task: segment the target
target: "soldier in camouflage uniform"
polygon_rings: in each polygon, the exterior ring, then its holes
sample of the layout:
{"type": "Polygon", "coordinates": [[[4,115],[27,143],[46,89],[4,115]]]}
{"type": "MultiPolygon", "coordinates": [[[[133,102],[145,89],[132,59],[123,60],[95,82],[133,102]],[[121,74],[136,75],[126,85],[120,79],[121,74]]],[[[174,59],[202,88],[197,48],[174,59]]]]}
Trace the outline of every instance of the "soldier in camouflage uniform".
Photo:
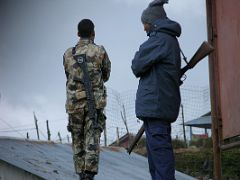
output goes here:
{"type": "Polygon", "coordinates": [[[103,46],[96,45],[93,41],[95,36],[94,25],[90,19],[84,19],[78,23],[78,35],[80,39],[74,49],[76,55],[81,54],[86,54],[86,63],[91,81],[98,117],[98,129],[93,128],[93,121],[89,119],[87,101],[83,77],[83,72],[77,62],[73,57],[73,48],[68,48],[64,54],[64,68],[67,79],[66,86],[67,97],[66,104],[66,110],[69,116],[68,130],[72,133],[72,145],[74,154],[73,158],[74,160],[76,173],[80,174],[80,179],[85,180],[92,180],[98,172],[99,154],[100,149],[99,146],[101,132],[104,128],[106,118],[102,111],[106,105],[106,89],[104,84],[109,78],[110,74],[111,64],[106,51],[103,46]]]}

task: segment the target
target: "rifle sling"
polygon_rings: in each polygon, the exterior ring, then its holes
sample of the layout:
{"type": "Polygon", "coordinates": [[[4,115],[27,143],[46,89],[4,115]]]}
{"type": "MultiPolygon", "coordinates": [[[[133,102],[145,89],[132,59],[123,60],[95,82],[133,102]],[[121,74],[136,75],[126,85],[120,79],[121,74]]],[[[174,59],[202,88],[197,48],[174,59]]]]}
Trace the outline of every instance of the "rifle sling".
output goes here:
{"type": "Polygon", "coordinates": [[[83,72],[83,81],[86,94],[87,100],[88,109],[89,117],[93,122],[93,124],[94,128],[98,128],[97,110],[96,110],[94,94],[93,95],[93,90],[91,80],[89,74],[88,68],[86,64],[86,54],[82,54],[76,55],[75,56],[76,50],[75,46],[72,50],[72,54],[74,59],[75,59],[77,63],[80,67],[83,72]]]}

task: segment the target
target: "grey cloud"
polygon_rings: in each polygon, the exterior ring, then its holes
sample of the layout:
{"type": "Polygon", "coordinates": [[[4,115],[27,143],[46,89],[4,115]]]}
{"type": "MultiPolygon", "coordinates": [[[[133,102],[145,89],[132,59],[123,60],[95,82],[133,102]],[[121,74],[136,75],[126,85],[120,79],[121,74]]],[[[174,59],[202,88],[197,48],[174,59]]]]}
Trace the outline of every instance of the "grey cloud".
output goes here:
{"type": "MultiPolygon", "coordinates": [[[[149,1],[141,1],[133,0],[129,3],[111,0],[102,1],[76,0],[69,1],[65,0],[40,1],[36,0],[0,0],[0,7],[0,92],[4,98],[7,98],[8,102],[12,106],[22,106],[31,114],[34,109],[40,113],[45,112],[46,116],[53,118],[66,117],[64,108],[65,94],[65,77],[62,65],[62,56],[66,48],[73,46],[78,41],[76,25],[83,18],[89,18],[93,20],[96,26],[96,43],[104,45],[112,62],[112,72],[110,80],[107,85],[112,88],[119,91],[123,91],[131,89],[136,89],[138,81],[132,74],[131,69],[131,61],[140,44],[147,39],[140,20],[141,13],[149,1]],[[42,97],[47,100],[45,104],[36,102],[36,97],[42,97]]],[[[177,0],[171,0],[166,8],[169,17],[180,22],[183,29],[183,34],[180,40],[181,45],[186,55],[190,57],[203,40],[206,40],[206,21],[202,13],[206,11],[202,3],[195,3],[191,0],[185,0],[180,2],[188,5],[184,6],[177,0]]],[[[206,60],[188,74],[189,77],[185,84],[189,84],[208,85],[208,79],[207,64],[206,60]]],[[[18,110],[11,109],[19,114],[19,118],[21,115],[18,110]]],[[[61,125],[65,128],[66,121],[61,125]]]]}

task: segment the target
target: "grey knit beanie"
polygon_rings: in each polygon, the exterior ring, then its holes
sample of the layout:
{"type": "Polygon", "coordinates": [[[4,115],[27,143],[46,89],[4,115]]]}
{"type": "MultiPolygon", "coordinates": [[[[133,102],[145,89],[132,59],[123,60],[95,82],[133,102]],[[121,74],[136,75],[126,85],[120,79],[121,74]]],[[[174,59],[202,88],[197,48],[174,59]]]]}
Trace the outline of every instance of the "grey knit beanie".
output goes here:
{"type": "Polygon", "coordinates": [[[169,0],[156,0],[152,1],[149,5],[143,12],[141,18],[142,23],[146,23],[151,24],[156,20],[159,19],[163,19],[167,17],[166,13],[163,7],[164,4],[169,2],[167,1],[169,0]]]}

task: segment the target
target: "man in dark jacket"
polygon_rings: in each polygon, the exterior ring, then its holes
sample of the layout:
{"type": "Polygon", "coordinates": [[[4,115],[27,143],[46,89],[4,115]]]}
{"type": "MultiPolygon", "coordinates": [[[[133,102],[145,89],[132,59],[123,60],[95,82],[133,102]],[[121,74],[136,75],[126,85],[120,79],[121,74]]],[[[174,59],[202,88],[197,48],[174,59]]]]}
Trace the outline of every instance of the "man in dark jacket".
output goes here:
{"type": "Polygon", "coordinates": [[[181,62],[179,44],[176,37],[179,37],[181,33],[181,28],[179,24],[167,18],[166,14],[162,5],[168,1],[164,0],[155,0],[149,4],[148,8],[143,11],[141,19],[144,26],[144,29],[149,37],[149,39],[141,45],[134,58],[132,61],[132,70],[135,76],[140,78],[136,98],[136,116],[140,119],[144,121],[144,125],[147,142],[147,148],[149,167],[150,172],[153,180],[175,180],[175,164],[171,138],[171,123],[176,121],[179,112],[180,102],[180,91],[179,86],[181,62]]]}

